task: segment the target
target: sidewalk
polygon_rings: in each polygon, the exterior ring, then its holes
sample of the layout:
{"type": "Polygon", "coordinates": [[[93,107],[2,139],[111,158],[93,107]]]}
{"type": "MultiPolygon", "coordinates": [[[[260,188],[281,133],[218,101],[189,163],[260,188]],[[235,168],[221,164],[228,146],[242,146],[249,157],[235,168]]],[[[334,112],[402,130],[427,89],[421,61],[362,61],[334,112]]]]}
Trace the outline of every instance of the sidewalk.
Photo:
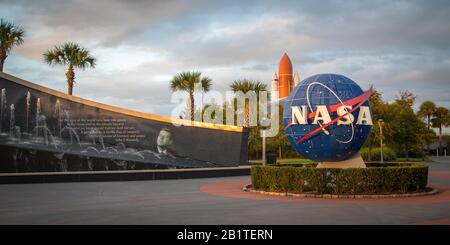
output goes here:
{"type": "Polygon", "coordinates": [[[449,163],[450,165],[450,156],[447,155],[446,157],[442,156],[437,157],[435,156],[427,156],[427,158],[428,158],[434,162],[443,163],[449,163]]]}

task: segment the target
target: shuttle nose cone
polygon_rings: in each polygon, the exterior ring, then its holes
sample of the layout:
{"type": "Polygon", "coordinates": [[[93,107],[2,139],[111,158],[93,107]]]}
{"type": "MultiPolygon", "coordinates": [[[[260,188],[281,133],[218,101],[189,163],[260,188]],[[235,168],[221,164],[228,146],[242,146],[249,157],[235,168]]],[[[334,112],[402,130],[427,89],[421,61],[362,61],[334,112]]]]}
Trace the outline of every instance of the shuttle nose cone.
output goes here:
{"type": "Polygon", "coordinates": [[[290,92],[290,86],[292,78],[292,64],[290,59],[288,55],[286,53],[281,57],[279,65],[279,73],[278,71],[279,79],[279,98],[281,99],[289,96],[290,92]]]}
{"type": "Polygon", "coordinates": [[[285,52],[284,54],[281,58],[279,64],[279,73],[280,75],[281,71],[286,71],[282,73],[292,73],[292,65],[291,61],[289,57],[285,52]]]}

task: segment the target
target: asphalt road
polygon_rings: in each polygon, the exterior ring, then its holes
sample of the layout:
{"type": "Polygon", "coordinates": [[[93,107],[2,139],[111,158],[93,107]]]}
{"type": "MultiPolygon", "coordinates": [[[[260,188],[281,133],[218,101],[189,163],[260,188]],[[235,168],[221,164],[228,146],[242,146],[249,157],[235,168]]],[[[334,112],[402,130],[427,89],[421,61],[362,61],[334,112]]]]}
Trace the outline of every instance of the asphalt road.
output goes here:
{"type": "Polygon", "coordinates": [[[215,183],[236,181],[249,182],[249,177],[148,181],[72,183],[28,184],[0,185],[0,224],[429,224],[450,223],[450,156],[448,161],[430,164],[430,185],[442,188],[439,195],[394,201],[390,199],[378,200],[327,200],[281,199],[249,196],[245,197],[221,195],[220,189],[216,194],[201,191],[202,187],[215,183]]]}

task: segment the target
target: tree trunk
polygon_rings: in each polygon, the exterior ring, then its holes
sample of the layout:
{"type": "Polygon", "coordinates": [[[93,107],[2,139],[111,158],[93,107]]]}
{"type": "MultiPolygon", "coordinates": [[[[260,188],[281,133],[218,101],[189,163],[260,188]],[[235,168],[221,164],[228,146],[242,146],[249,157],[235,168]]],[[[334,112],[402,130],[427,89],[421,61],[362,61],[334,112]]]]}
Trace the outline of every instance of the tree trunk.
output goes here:
{"type": "Polygon", "coordinates": [[[71,95],[73,94],[73,90],[75,75],[73,65],[70,65],[68,69],[66,74],[68,86],[68,94],[71,95]]]}
{"type": "MultiPolygon", "coordinates": [[[[427,125],[429,131],[430,129],[431,124],[430,126],[431,123],[430,120],[431,115],[429,114],[427,114],[427,125]]],[[[427,154],[431,153],[430,152],[429,145],[431,144],[427,142],[429,141],[425,142],[427,144],[426,151],[427,149],[427,154]]]]}
{"type": "Polygon", "coordinates": [[[72,95],[73,93],[73,82],[68,82],[68,95],[72,95]]]}
{"type": "Polygon", "coordinates": [[[7,55],[1,50],[0,51],[0,72],[3,72],[4,63],[6,59],[7,55]]]}
{"type": "Polygon", "coordinates": [[[282,148],[283,147],[279,146],[279,157],[281,160],[282,156],[282,148]]]}
{"type": "Polygon", "coordinates": [[[423,143],[421,143],[421,147],[422,145],[421,149],[421,153],[422,161],[425,161],[425,157],[424,154],[425,156],[424,152],[423,148],[424,150],[423,143]]]}
{"type": "Polygon", "coordinates": [[[442,150],[441,152],[442,148],[442,125],[443,124],[439,125],[439,148],[438,150],[439,154],[442,154],[442,150]]]}
{"type": "Polygon", "coordinates": [[[246,127],[250,127],[249,119],[250,113],[249,102],[247,102],[249,103],[245,102],[245,125],[246,127]]]}
{"type": "Polygon", "coordinates": [[[194,99],[194,93],[193,91],[189,91],[190,103],[190,113],[191,121],[194,121],[194,117],[195,113],[194,108],[195,110],[194,99]]]}
{"type": "Polygon", "coordinates": [[[409,158],[408,147],[409,146],[405,145],[406,157],[406,161],[409,161],[409,158]]]}

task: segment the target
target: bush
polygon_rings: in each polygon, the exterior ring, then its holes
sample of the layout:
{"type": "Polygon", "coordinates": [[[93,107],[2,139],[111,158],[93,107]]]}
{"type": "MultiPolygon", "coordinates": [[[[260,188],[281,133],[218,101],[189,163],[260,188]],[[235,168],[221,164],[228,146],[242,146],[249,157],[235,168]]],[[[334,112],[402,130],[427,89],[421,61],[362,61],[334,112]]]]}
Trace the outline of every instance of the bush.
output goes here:
{"type": "Polygon", "coordinates": [[[276,192],[309,193],[342,195],[375,194],[406,193],[422,190],[427,186],[428,166],[414,163],[388,163],[384,164],[376,163],[367,163],[367,168],[330,169],[324,168],[316,168],[293,165],[263,166],[252,166],[251,173],[252,185],[254,189],[276,192]]]}
{"type": "MultiPolygon", "coordinates": [[[[391,148],[387,147],[383,147],[383,157],[384,161],[393,161],[397,159],[397,155],[395,151],[391,148]]],[[[380,161],[381,159],[381,148],[379,147],[373,147],[371,151],[371,161],[380,161]]],[[[366,147],[361,149],[360,153],[362,157],[365,161],[368,161],[368,148],[366,147]]]]}
{"type": "MultiPolygon", "coordinates": [[[[411,158],[421,158],[423,156],[424,152],[419,148],[412,148],[408,150],[408,157],[411,158]]],[[[406,156],[406,152],[401,150],[397,150],[397,157],[400,157],[405,158],[406,156]]]]}

